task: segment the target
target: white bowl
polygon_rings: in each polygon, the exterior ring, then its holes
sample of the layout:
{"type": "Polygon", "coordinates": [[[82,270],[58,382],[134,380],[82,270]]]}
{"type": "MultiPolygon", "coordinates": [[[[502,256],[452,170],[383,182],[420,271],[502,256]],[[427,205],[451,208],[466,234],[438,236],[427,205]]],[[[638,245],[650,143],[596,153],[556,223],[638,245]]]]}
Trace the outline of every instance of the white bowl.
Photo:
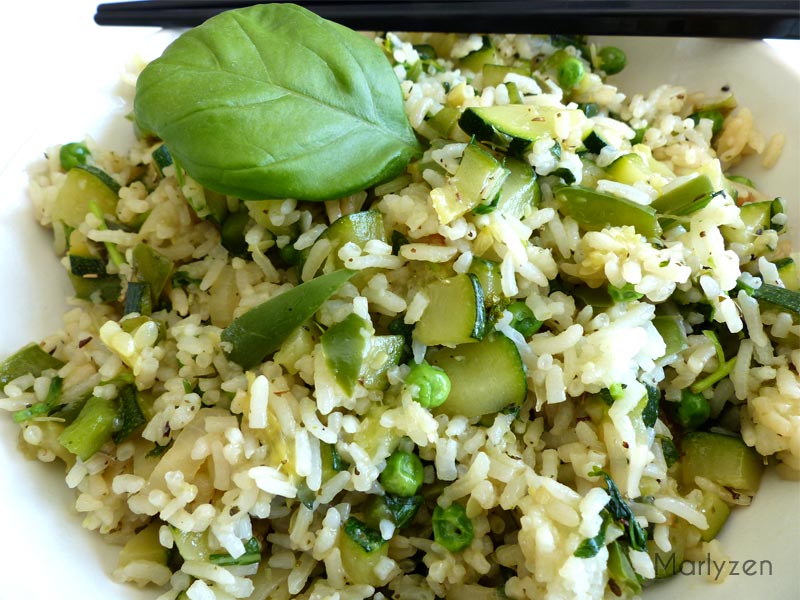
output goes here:
{"type": "MultiPolygon", "coordinates": [[[[38,340],[59,328],[70,284],[52,249],[50,233],[36,224],[26,194],[27,170],[51,145],[82,139],[87,133],[119,150],[132,138],[129,124],[124,117],[129,108],[118,96],[120,73],[136,49],[157,47],[164,42],[149,28],[100,28],[93,25],[94,2],[84,0],[69,2],[32,0],[16,4],[17,15],[0,23],[0,50],[3,56],[3,92],[0,96],[0,283],[0,358],[29,342],[38,340]]],[[[62,466],[25,461],[17,450],[17,426],[4,414],[0,420],[0,561],[2,575],[0,597],[30,600],[108,598],[123,600],[154,599],[157,592],[114,583],[109,576],[116,563],[117,548],[108,546],[97,534],[81,529],[81,518],[74,510],[74,492],[64,486],[62,466]]],[[[625,38],[612,41],[628,54],[628,68],[615,79],[626,93],[645,92],[665,81],[709,92],[729,85],[742,105],[750,107],[766,135],[783,130],[788,140],[783,155],[775,169],[765,173],[754,160],[738,169],[753,179],[770,195],[782,195],[792,211],[792,225],[800,224],[797,193],[800,188],[800,117],[800,77],[779,54],[763,42],[680,39],[625,38]]],[[[800,489],[796,483],[780,481],[770,472],[752,507],[736,511],[720,538],[731,558],[724,570],[737,569],[723,585],[712,584],[718,567],[696,562],[684,568],[684,573],[646,589],[646,599],[707,599],[768,597],[774,600],[800,598],[800,489]]],[[[800,52],[798,44],[783,45],[784,52],[800,52]]]]}

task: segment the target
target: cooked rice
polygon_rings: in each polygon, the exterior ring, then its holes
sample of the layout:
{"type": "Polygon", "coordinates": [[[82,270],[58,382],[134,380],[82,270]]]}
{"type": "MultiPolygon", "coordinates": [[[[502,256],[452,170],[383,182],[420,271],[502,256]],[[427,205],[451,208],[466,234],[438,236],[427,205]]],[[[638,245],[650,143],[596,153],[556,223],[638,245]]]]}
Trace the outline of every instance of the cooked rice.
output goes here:
{"type": "MultiPolygon", "coordinates": [[[[188,176],[181,188],[173,166],[159,177],[152,162],[153,144],[141,139],[125,157],[91,146],[97,163],[122,184],[115,218],[125,223],[144,218],[138,230],[107,229],[90,213],[76,231],[87,240],[116,244],[126,261],[108,270],[131,280],[132,248],[142,241],[174,262],[186,281],[167,284],[169,304],[133,327],[110,305],[75,299],[61,329],[41,346],[66,364],[58,372],[67,390],[113,400],[128,374],[148,400],[147,423],[134,437],[117,445],[110,442],[85,462],[63,450],[56,438],[63,426],[57,418],[39,417],[21,427],[21,442],[45,462],[63,458],[85,527],[126,540],[150,522],[158,524],[158,544],[174,556],[186,536],[201,535],[207,551],[169,566],[150,559],[130,560],[113,572],[119,581],[164,586],[160,599],[221,600],[231,598],[476,598],[498,585],[509,598],[604,598],[610,592],[607,544],[625,533],[603,519],[610,497],[594,468],[608,472],[659,550],[669,552],[675,523],[689,530],[687,557],[723,552],[698,537],[708,524],[699,504],[705,491],[734,505],[751,500],[700,476],[694,489],[679,486],[661,444],[674,436],[663,414],[653,427],[644,427],[639,406],[647,385],[657,385],[667,403],[721,367],[704,315],[690,307],[705,304],[721,332],[745,333],[729,376],[710,394],[715,418],[727,415],[749,447],[800,470],[800,327],[790,313],[760,304],[736,286],[740,278],[790,287],[774,266],[782,213],[747,246],[733,248],[719,228],[743,229],[739,208],[729,192],[721,193],[654,244],[627,226],[585,232],[576,220],[559,212],[553,189],[565,170],[579,183],[645,206],[699,172],[723,185],[722,171],[755,151],[767,167],[777,162],[785,138],[777,133],[766,143],[746,106],[729,113],[718,136],[712,136],[711,120],[689,118],[700,97],[670,84],[631,98],[591,72],[568,102],[553,78],[508,73],[497,87],[482,85],[483,74],[459,68],[459,59],[482,47],[482,36],[387,36],[377,40],[390,50],[411,124],[422,137],[430,133],[429,119],[442,109],[509,104],[511,88],[529,105],[574,109],[576,102],[597,104],[600,115],[574,122],[561,115],[553,135],[535,142],[525,157],[539,176],[543,200],[519,219],[497,212],[440,218],[442,202],[469,140],[457,127],[450,139],[436,141],[408,172],[367,192],[319,205],[287,199],[252,202],[245,238],[248,258],[235,257],[221,245],[218,228],[204,216],[205,190],[188,176]],[[492,258],[499,266],[501,309],[492,315],[495,328],[515,343],[527,373],[528,397],[518,412],[470,419],[428,410],[403,385],[408,365],[390,366],[385,390],[360,383],[344,394],[320,346],[318,333],[355,312],[375,331],[385,331],[389,320],[416,325],[431,303],[424,282],[468,271],[475,257],[492,258]],[[273,356],[246,372],[228,359],[220,336],[225,326],[254,306],[339,265],[361,272],[322,307],[314,325],[294,333],[273,356]],[[381,519],[378,532],[388,543],[388,554],[371,566],[368,585],[350,572],[343,544],[348,516],[361,514],[368,498],[384,493],[378,476],[396,447],[417,452],[425,464],[425,485],[434,490],[407,528],[381,519]],[[402,243],[374,240],[337,247],[324,234],[332,221],[368,208],[380,212],[387,232],[396,232],[402,243]],[[432,510],[462,503],[476,531],[464,552],[450,552],[431,536],[432,510]],[[631,151],[660,165],[647,182],[624,184],[597,175],[614,160],[631,151]],[[654,322],[658,305],[674,307],[683,303],[687,347],[669,356],[654,322]],[[555,285],[556,277],[588,288],[631,287],[638,297],[607,308],[584,303],[555,285]],[[513,327],[507,302],[521,298],[544,326],[528,338],[513,327]],[[610,141],[590,169],[582,158],[582,123],[587,120],[610,141]],[[262,560],[243,566],[214,564],[210,555],[244,556],[249,538],[258,538],[262,560]],[[417,42],[428,42],[450,51],[410,80],[405,77],[422,60],[417,42]],[[575,549],[604,530],[606,540],[592,557],[578,557],[575,549]],[[305,252],[302,269],[284,264],[276,249],[305,252]],[[620,384],[624,389],[609,408],[597,410],[599,395],[620,384]],[[332,447],[347,465],[338,472],[325,471],[332,447]],[[637,129],[644,129],[642,144],[631,145],[637,129]]],[[[41,225],[52,226],[52,209],[64,180],[55,149],[48,153],[48,170],[31,181],[30,194],[41,225]]],[[[16,412],[47,398],[54,370],[6,382],[0,409],[16,412]]],[[[490,36],[501,62],[540,61],[556,50],[544,36],[490,36]]],[[[626,557],[644,580],[656,577],[651,554],[631,549],[626,557]]],[[[428,349],[415,340],[410,351],[419,362],[428,349]]],[[[231,211],[243,204],[228,197],[231,211]]]]}

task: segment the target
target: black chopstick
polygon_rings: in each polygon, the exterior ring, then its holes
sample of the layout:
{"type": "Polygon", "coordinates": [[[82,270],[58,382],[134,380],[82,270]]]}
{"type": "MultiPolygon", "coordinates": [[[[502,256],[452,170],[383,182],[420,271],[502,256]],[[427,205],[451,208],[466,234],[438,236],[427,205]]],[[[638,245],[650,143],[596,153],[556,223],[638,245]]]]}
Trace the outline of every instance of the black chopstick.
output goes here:
{"type": "MultiPolygon", "coordinates": [[[[593,35],[637,35],[641,36],[800,39],[800,0],[469,0],[294,0],[298,4],[326,18],[358,30],[523,33],[593,35]]],[[[223,11],[258,3],[244,0],[140,0],[129,2],[104,3],[98,6],[94,21],[100,25],[183,27],[194,26],[223,11]]]]}

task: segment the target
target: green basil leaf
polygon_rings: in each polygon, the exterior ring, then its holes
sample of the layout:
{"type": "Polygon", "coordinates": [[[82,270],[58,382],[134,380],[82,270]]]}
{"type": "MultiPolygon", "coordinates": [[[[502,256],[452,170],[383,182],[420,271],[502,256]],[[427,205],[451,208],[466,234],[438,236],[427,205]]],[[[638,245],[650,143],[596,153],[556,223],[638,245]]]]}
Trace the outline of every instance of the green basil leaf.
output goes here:
{"type": "Polygon", "coordinates": [[[341,197],[398,175],[412,158],[420,154],[420,147],[406,117],[399,82],[382,50],[369,38],[292,4],[265,4],[227,11],[184,33],[143,70],[138,80],[134,105],[135,118],[141,130],[160,136],[189,175],[209,189],[246,199],[283,198],[322,200],[341,197]]]}

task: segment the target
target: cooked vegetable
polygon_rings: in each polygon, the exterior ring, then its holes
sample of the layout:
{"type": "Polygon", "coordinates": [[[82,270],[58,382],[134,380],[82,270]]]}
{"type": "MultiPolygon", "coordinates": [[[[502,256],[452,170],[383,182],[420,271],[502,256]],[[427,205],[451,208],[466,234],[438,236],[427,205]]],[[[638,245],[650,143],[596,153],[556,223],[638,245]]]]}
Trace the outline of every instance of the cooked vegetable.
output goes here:
{"type": "Polygon", "coordinates": [[[142,130],[158,134],[188,174],[209,189],[247,199],[290,197],[309,200],[339,198],[397,175],[420,150],[405,114],[398,81],[384,54],[370,39],[297,6],[276,3],[229,10],[182,34],[138,77],[134,107],[136,120],[142,130]]]}
{"type": "Polygon", "coordinates": [[[85,143],[81,142],[73,142],[62,145],[59,151],[59,158],[61,166],[64,171],[68,171],[73,168],[80,165],[86,165],[91,153],[85,143]]]}
{"type": "Polygon", "coordinates": [[[452,349],[442,348],[430,353],[428,359],[431,364],[444,370],[451,382],[450,394],[440,408],[444,413],[469,417],[499,412],[508,407],[521,405],[527,396],[527,381],[525,369],[516,345],[508,337],[496,331],[479,342],[460,345],[452,349]]]}
{"type": "Polygon", "coordinates": [[[50,369],[58,370],[64,365],[64,363],[43,350],[38,344],[32,343],[25,346],[12,355],[6,358],[0,365],[0,386],[4,386],[11,381],[30,372],[35,376],[39,376],[44,371],[50,369]]]}
{"type": "Polygon", "coordinates": [[[543,323],[536,318],[532,310],[528,307],[526,303],[522,301],[515,301],[506,308],[512,315],[511,326],[522,334],[526,338],[531,336],[539,330],[543,323]]]}
{"type": "Polygon", "coordinates": [[[582,80],[585,75],[585,68],[582,62],[578,59],[574,57],[567,57],[557,66],[557,79],[560,86],[568,90],[578,85],[582,80]]]}
{"type": "Polygon", "coordinates": [[[56,407],[61,397],[63,381],[61,377],[56,376],[51,380],[47,395],[44,401],[34,404],[28,408],[19,410],[14,413],[13,418],[15,422],[20,423],[27,421],[40,416],[45,416],[56,407]]]}
{"type": "Polygon", "coordinates": [[[425,408],[436,408],[446,401],[450,393],[451,387],[450,379],[445,371],[439,367],[433,366],[424,361],[412,365],[405,381],[405,386],[411,390],[412,397],[425,408]]]}
{"type": "Polygon", "coordinates": [[[429,301],[426,308],[414,329],[413,336],[417,341],[428,346],[441,345],[453,346],[479,340],[483,337],[485,330],[485,317],[483,291],[476,276],[470,273],[462,273],[449,278],[432,282],[424,289],[429,301]]]}
{"type": "Polygon", "coordinates": [[[281,293],[241,315],[223,330],[221,337],[223,342],[231,345],[227,353],[230,359],[246,369],[260,362],[263,358],[277,350],[289,334],[311,317],[327,299],[335,293],[355,273],[347,270],[339,270],[318,277],[281,293]]]}
{"type": "Polygon", "coordinates": [[[675,412],[676,419],[684,428],[691,429],[695,429],[707,421],[710,415],[710,405],[708,400],[701,394],[686,389],[681,391],[681,397],[675,412]]]}
{"type": "Polygon", "coordinates": [[[744,493],[753,493],[758,489],[764,467],[762,459],[755,450],[749,447],[738,437],[709,432],[693,432],[685,435],[682,441],[682,473],[683,483],[688,486],[693,486],[695,477],[702,476],[722,486],[744,493]]]}
{"type": "Polygon", "coordinates": [[[626,54],[620,48],[613,46],[604,46],[598,50],[597,54],[598,68],[604,71],[608,75],[613,75],[622,71],[626,65],[626,54]]]}
{"type": "Polygon", "coordinates": [[[93,203],[98,209],[101,215],[115,213],[118,197],[119,185],[100,169],[79,165],[67,172],[64,182],[60,188],[53,207],[52,215],[53,221],[61,221],[73,228],[77,228],[84,220],[93,203]]]}
{"type": "Polygon", "coordinates": [[[472,543],[474,536],[474,529],[463,505],[455,503],[446,508],[437,505],[433,512],[432,520],[434,540],[450,552],[457,553],[467,548],[472,543]]]}
{"type": "Polygon", "coordinates": [[[423,465],[418,456],[414,453],[397,450],[388,457],[384,470],[379,475],[379,480],[385,491],[389,494],[402,497],[410,497],[416,494],[423,482],[423,465]]]}
{"type": "Polygon", "coordinates": [[[87,401],[74,421],[66,427],[59,437],[60,443],[68,450],[84,461],[88,460],[107,442],[111,439],[114,432],[115,422],[117,415],[117,408],[112,400],[92,396],[87,401]]]}
{"type": "Polygon", "coordinates": [[[320,340],[330,369],[342,389],[346,394],[351,395],[360,375],[365,356],[368,339],[368,323],[358,315],[351,313],[348,317],[332,326],[322,335],[320,340]]]}
{"type": "Polygon", "coordinates": [[[641,205],[629,200],[580,186],[564,187],[556,188],[555,195],[563,213],[570,216],[586,229],[591,230],[598,230],[608,226],[633,226],[639,234],[649,238],[658,236],[661,232],[656,215],[656,211],[650,206],[641,205]]]}
{"type": "Polygon", "coordinates": [[[381,536],[379,532],[370,527],[360,520],[352,516],[344,523],[343,532],[338,537],[344,571],[351,582],[359,584],[380,585],[380,579],[376,574],[374,569],[378,562],[388,554],[388,544],[381,536]]]}
{"type": "Polygon", "coordinates": [[[240,566],[258,563],[261,559],[261,546],[256,538],[252,537],[244,542],[245,552],[241,555],[235,558],[227,553],[220,553],[210,554],[209,561],[214,564],[221,566],[227,566],[238,565],[240,566]]]}
{"type": "Polygon", "coordinates": [[[383,496],[374,496],[365,509],[365,516],[368,525],[374,528],[379,528],[381,520],[388,520],[393,523],[398,528],[403,527],[410,523],[418,511],[424,500],[423,496],[419,494],[407,497],[386,494],[383,496]]]}

